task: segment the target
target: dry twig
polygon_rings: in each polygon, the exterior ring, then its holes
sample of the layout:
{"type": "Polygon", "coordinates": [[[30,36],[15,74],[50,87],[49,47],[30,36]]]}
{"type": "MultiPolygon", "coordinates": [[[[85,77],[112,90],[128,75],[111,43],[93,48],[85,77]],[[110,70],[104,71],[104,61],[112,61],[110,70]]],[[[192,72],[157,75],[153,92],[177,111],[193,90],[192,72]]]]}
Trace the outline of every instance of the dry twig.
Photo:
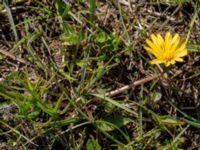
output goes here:
{"type": "MultiPolygon", "coordinates": [[[[155,75],[142,79],[136,81],[130,84],[117,89],[110,92],[105,93],[105,96],[110,96],[108,97],[114,96],[123,92],[132,88],[133,87],[143,84],[148,82],[159,78],[162,74],[155,74],[155,75]]],[[[76,102],[80,101],[81,97],[78,97],[76,100],[76,102]]]]}
{"type": "Polygon", "coordinates": [[[105,96],[114,96],[127,90],[135,86],[143,84],[152,80],[158,79],[161,75],[162,74],[157,74],[143,79],[138,80],[128,85],[122,87],[118,89],[112,91],[105,94],[105,96]]]}

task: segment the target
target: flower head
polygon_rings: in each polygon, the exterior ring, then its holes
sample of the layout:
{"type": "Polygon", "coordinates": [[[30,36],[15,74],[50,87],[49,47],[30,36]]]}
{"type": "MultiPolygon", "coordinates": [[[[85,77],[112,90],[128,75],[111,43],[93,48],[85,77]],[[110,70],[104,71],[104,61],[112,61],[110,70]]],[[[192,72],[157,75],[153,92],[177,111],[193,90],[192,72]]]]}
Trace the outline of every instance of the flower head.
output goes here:
{"type": "Polygon", "coordinates": [[[156,34],[151,34],[151,40],[147,39],[146,42],[148,46],[149,47],[145,46],[143,47],[149,52],[153,54],[156,58],[149,63],[154,64],[159,64],[163,63],[166,65],[164,66],[169,66],[171,64],[175,64],[176,61],[181,62],[183,61],[182,57],[187,55],[188,53],[187,49],[186,48],[186,41],[180,38],[179,34],[175,34],[174,37],[172,36],[170,32],[167,32],[164,39],[163,38],[160,34],[154,35],[156,34]]]}

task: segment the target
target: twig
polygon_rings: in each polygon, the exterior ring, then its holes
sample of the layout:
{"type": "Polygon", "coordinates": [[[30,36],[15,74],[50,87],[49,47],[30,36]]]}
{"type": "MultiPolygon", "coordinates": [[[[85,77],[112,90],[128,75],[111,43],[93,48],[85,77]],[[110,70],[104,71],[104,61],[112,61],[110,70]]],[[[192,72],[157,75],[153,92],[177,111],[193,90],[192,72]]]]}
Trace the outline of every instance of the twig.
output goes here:
{"type": "Polygon", "coordinates": [[[14,60],[16,60],[20,62],[21,63],[28,65],[30,63],[25,60],[21,58],[19,58],[15,56],[13,56],[15,55],[5,50],[1,49],[0,48],[0,53],[14,60]]]}
{"type": "Polygon", "coordinates": [[[127,90],[135,86],[143,84],[152,80],[158,79],[161,75],[162,74],[157,74],[143,79],[138,80],[128,85],[124,86],[120,88],[104,94],[106,95],[104,96],[114,96],[127,90]]]}
{"type": "MultiPolygon", "coordinates": [[[[105,96],[110,96],[108,97],[114,96],[123,92],[130,89],[131,88],[136,86],[139,85],[143,84],[148,82],[159,78],[162,74],[155,74],[155,75],[142,79],[136,81],[128,85],[122,87],[118,89],[114,90],[110,92],[105,93],[105,96]]],[[[81,97],[79,97],[74,101],[79,102],[81,98],[81,97]]]]}

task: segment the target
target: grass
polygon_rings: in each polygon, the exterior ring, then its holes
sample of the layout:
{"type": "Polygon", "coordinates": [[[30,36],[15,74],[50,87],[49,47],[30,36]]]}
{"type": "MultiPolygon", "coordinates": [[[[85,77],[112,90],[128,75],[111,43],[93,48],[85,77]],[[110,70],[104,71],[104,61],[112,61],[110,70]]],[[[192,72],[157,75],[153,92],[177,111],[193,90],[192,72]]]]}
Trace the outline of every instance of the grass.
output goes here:
{"type": "Polygon", "coordinates": [[[138,149],[164,149],[168,150],[187,149],[194,149],[199,147],[199,140],[200,117],[198,100],[200,96],[198,92],[200,90],[199,81],[200,72],[199,63],[200,42],[199,35],[199,15],[200,5],[198,0],[194,1],[187,0],[136,2],[131,4],[127,1],[108,1],[104,2],[92,0],[66,1],[57,0],[49,1],[27,0],[11,2],[4,0],[0,7],[0,13],[2,17],[0,25],[0,115],[0,149],[18,149],[22,150],[31,149],[85,149],[90,150],[113,149],[127,150],[138,149]],[[161,72],[166,69],[161,65],[150,65],[149,61],[153,58],[144,49],[145,40],[152,33],[159,33],[163,35],[168,31],[178,33],[188,41],[187,47],[190,53],[185,59],[184,63],[177,63],[160,76],[161,72]]]}

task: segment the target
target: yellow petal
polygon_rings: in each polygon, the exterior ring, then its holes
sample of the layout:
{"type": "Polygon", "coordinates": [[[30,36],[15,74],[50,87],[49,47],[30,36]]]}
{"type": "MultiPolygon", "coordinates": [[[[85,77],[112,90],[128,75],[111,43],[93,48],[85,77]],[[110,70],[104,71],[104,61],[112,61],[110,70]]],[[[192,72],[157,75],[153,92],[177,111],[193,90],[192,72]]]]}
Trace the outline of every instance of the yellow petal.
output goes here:
{"type": "Polygon", "coordinates": [[[157,38],[154,34],[150,34],[152,35],[150,36],[154,44],[158,47],[160,47],[160,43],[159,43],[157,38]]]}
{"type": "Polygon", "coordinates": [[[146,43],[153,49],[157,49],[156,45],[151,41],[148,39],[147,38],[146,43]]]}
{"type": "Polygon", "coordinates": [[[178,34],[175,34],[175,35],[172,40],[171,43],[172,44],[176,42],[177,42],[180,37],[178,34]]]}
{"type": "Polygon", "coordinates": [[[185,38],[181,38],[180,43],[180,45],[185,44],[186,46],[186,39],[185,38]]]}
{"type": "Polygon", "coordinates": [[[167,68],[170,64],[170,62],[168,60],[166,63],[165,61],[165,65],[167,68]]]}
{"type": "Polygon", "coordinates": [[[174,59],[179,62],[183,62],[183,59],[178,57],[174,59]]]}
{"type": "Polygon", "coordinates": [[[157,34],[157,39],[159,43],[159,45],[162,45],[164,41],[164,40],[160,34],[157,34]]]}
{"type": "Polygon", "coordinates": [[[179,36],[173,44],[171,48],[171,52],[172,50],[174,52],[180,43],[180,38],[179,36]]]}
{"type": "Polygon", "coordinates": [[[170,32],[166,32],[165,39],[166,42],[169,38],[171,34],[170,32]]]}
{"type": "Polygon", "coordinates": [[[178,57],[182,57],[187,55],[188,53],[186,49],[184,50],[179,52],[176,56],[178,57]]]}
{"type": "Polygon", "coordinates": [[[154,64],[159,64],[164,63],[164,60],[156,59],[153,60],[149,63],[154,64]]]}
{"type": "Polygon", "coordinates": [[[171,40],[169,39],[172,39],[172,36],[170,32],[167,32],[165,36],[165,41],[168,45],[170,43],[167,43],[171,40]]]}
{"type": "Polygon", "coordinates": [[[154,50],[152,48],[145,46],[144,45],[144,49],[150,52],[151,53],[153,53],[154,50]]]}
{"type": "Polygon", "coordinates": [[[182,51],[186,48],[186,44],[184,43],[181,45],[180,46],[176,51],[178,54],[181,50],[182,51]]]}
{"type": "Polygon", "coordinates": [[[172,59],[170,62],[170,64],[175,64],[175,59],[172,59]]]}
{"type": "Polygon", "coordinates": [[[152,54],[157,57],[159,56],[159,53],[149,47],[144,46],[144,49],[151,53],[152,54]]]}
{"type": "Polygon", "coordinates": [[[151,52],[155,55],[159,55],[161,53],[161,49],[158,47],[151,41],[147,39],[146,42],[150,47],[153,51],[151,52]]]}
{"type": "Polygon", "coordinates": [[[169,51],[171,46],[172,36],[170,32],[167,32],[165,38],[165,51],[169,51]]]}

